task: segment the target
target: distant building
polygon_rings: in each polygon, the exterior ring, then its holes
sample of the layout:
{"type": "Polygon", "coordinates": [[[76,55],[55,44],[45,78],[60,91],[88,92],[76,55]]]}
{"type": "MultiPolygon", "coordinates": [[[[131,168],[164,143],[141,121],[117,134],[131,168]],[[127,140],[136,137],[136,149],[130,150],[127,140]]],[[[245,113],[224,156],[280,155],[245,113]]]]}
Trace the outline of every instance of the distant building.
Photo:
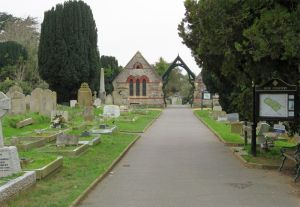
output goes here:
{"type": "Polygon", "coordinates": [[[120,73],[113,81],[114,88],[113,95],[114,104],[121,105],[139,104],[144,105],[163,105],[162,79],[156,72],[154,68],[149,64],[139,51],[138,51],[120,73]]]}

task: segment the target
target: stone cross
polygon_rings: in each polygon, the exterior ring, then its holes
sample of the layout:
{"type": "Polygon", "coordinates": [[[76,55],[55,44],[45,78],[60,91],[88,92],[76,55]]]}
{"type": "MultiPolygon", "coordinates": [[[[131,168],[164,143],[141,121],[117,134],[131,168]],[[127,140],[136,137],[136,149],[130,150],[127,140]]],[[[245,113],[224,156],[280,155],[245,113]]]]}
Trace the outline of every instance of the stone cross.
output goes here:
{"type": "Polygon", "coordinates": [[[0,148],[4,147],[4,140],[3,136],[2,127],[1,118],[7,113],[10,108],[11,104],[10,102],[10,98],[7,97],[4,93],[0,91],[0,148]]]}

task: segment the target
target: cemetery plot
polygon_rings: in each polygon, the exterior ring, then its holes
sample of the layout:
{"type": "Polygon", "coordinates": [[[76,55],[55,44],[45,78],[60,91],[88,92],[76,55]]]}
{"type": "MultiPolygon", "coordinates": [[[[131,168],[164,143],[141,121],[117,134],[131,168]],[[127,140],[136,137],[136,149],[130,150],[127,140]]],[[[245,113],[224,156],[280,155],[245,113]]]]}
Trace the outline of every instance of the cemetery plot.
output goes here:
{"type": "Polygon", "coordinates": [[[137,112],[121,112],[126,114],[118,117],[102,117],[98,115],[103,113],[103,107],[93,108],[93,116],[90,116],[91,120],[85,121],[84,107],[76,107],[72,108],[63,106],[59,106],[56,113],[68,114],[67,128],[52,128],[50,118],[34,113],[30,113],[23,115],[8,116],[4,123],[5,125],[5,134],[10,136],[5,136],[5,143],[9,145],[13,144],[20,148],[19,153],[21,161],[21,166],[23,170],[32,170],[36,172],[37,179],[42,179],[54,172],[57,174],[47,179],[30,189],[33,193],[27,193],[26,196],[21,195],[15,200],[8,201],[8,205],[22,206],[21,203],[29,203],[33,206],[38,206],[51,205],[59,205],[68,206],[99,174],[103,173],[128,145],[137,139],[138,135],[127,134],[123,134],[116,130],[112,135],[95,134],[91,133],[93,129],[99,130],[104,126],[115,126],[127,131],[142,131],[153,121],[158,117],[161,112],[160,110],[148,110],[145,113],[142,108],[137,112]],[[16,123],[27,118],[32,118],[34,122],[21,128],[16,128],[16,123]],[[63,196],[55,196],[55,200],[47,201],[49,196],[49,192],[57,191],[57,190],[65,192],[63,196]],[[79,137],[71,145],[62,138],[62,133],[68,137],[79,137]],[[132,118],[139,120],[137,121],[126,121],[132,118]],[[38,200],[35,196],[37,192],[39,196],[38,200]],[[76,188],[70,187],[70,185],[76,185],[76,188]],[[61,168],[63,161],[65,167],[61,168]],[[59,155],[65,155],[63,159],[59,155]],[[77,169],[75,171],[70,169],[77,169]]]}

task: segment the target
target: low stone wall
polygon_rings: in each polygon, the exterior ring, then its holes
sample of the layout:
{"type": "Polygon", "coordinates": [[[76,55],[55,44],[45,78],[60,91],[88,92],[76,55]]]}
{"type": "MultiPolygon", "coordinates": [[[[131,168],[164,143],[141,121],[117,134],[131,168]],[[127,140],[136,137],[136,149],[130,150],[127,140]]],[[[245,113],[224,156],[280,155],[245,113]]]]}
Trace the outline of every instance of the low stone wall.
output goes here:
{"type": "Polygon", "coordinates": [[[57,159],[45,166],[41,168],[37,169],[35,169],[36,175],[36,179],[40,180],[46,177],[50,174],[55,171],[59,168],[63,166],[63,157],[61,156],[60,155],[57,159]]]}
{"type": "Polygon", "coordinates": [[[36,182],[36,175],[35,171],[26,171],[25,174],[15,179],[10,181],[4,185],[2,186],[0,186],[0,203],[12,197],[18,193],[25,190],[31,186],[36,182]]]}

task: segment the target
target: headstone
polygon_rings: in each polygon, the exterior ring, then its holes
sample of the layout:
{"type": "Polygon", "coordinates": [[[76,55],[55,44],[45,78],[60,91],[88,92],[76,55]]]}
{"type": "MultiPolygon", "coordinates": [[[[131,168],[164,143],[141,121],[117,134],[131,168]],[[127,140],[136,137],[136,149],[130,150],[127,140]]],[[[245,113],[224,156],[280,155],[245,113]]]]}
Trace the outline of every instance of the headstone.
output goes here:
{"type": "Polygon", "coordinates": [[[42,115],[49,116],[50,118],[52,110],[56,110],[57,100],[56,96],[56,92],[54,92],[48,89],[42,91],[41,100],[41,104],[39,113],[42,115]]]}
{"type": "Polygon", "coordinates": [[[76,106],[77,102],[77,100],[70,100],[70,106],[71,108],[76,106]]]}
{"type": "Polygon", "coordinates": [[[87,121],[93,121],[94,117],[94,110],[92,109],[95,109],[91,106],[87,106],[85,107],[84,108],[83,112],[84,120],[87,121]]]}
{"type": "Polygon", "coordinates": [[[231,125],[231,133],[241,134],[243,128],[243,124],[240,122],[232,122],[231,125]]]}
{"type": "Polygon", "coordinates": [[[110,105],[114,104],[113,103],[113,99],[111,95],[109,94],[108,94],[105,99],[105,104],[110,105]]]}
{"type": "Polygon", "coordinates": [[[219,116],[217,119],[217,121],[222,122],[227,122],[228,120],[227,121],[227,116],[219,116]]]}
{"type": "Polygon", "coordinates": [[[127,105],[122,105],[118,108],[120,108],[120,112],[128,112],[129,110],[127,105]]]}
{"type": "Polygon", "coordinates": [[[103,115],[105,116],[114,117],[116,118],[120,116],[120,110],[119,106],[115,105],[105,105],[103,111],[103,115]]]}
{"type": "Polygon", "coordinates": [[[217,121],[218,117],[222,117],[226,116],[226,112],[224,111],[212,111],[212,116],[215,121],[216,119],[217,121]]]}
{"type": "Polygon", "coordinates": [[[238,122],[239,120],[239,114],[237,113],[229,113],[231,114],[227,114],[227,120],[230,122],[238,122]]]}
{"type": "Polygon", "coordinates": [[[77,145],[78,145],[79,140],[79,136],[75,135],[65,134],[59,134],[56,139],[56,146],[60,147],[60,146],[77,145]]]}
{"type": "Polygon", "coordinates": [[[222,107],[220,106],[214,106],[213,109],[213,111],[222,111],[222,107]]]}
{"type": "Polygon", "coordinates": [[[23,93],[23,89],[17,85],[13,85],[15,86],[10,87],[7,93],[9,93],[18,92],[23,93]]]}
{"type": "Polygon", "coordinates": [[[52,91],[48,89],[44,90],[40,88],[36,88],[31,92],[30,101],[30,111],[33,112],[37,112],[42,115],[48,116],[50,117],[51,116],[51,112],[52,110],[56,110],[57,102],[57,97],[56,92],[52,91]]]}
{"type": "Polygon", "coordinates": [[[51,122],[55,117],[60,116],[64,119],[61,121],[65,122],[68,122],[69,121],[68,116],[68,111],[64,111],[54,110],[51,112],[51,122]]]}
{"type": "Polygon", "coordinates": [[[10,99],[2,92],[0,92],[0,177],[10,176],[11,175],[15,173],[17,173],[21,171],[20,161],[18,155],[17,149],[15,146],[5,147],[4,148],[3,135],[2,128],[1,119],[8,111],[10,108],[10,99]]]}
{"type": "Polygon", "coordinates": [[[19,114],[24,114],[26,112],[26,108],[25,95],[22,93],[18,91],[11,91],[6,94],[11,100],[11,107],[9,111],[10,114],[18,115],[19,114]]]}
{"type": "Polygon", "coordinates": [[[282,124],[274,124],[273,128],[274,130],[274,132],[279,133],[285,133],[285,126],[282,124]]]}
{"type": "Polygon", "coordinates": [[[88,85],[87,83],[82,83],[80,89],[78,91],[78,105],[83,107],[86,106],[91,106],[93,102],[92,99],[92,94],[91,90],[88,85]]]}
{"type": "Polygon", "coordinates": [[[102,106],[101,105],[101,99],[100,98],[96,98],[94,101],[93,105],[96,107],[102,106]]]}
{"type": "Polygon", "coordinates": [[[16,123],[16,128],[21,128],[25,126],[30,125],[34,123],[34,120],[32,118],[29,118],[25,119],[16,123]]]}

